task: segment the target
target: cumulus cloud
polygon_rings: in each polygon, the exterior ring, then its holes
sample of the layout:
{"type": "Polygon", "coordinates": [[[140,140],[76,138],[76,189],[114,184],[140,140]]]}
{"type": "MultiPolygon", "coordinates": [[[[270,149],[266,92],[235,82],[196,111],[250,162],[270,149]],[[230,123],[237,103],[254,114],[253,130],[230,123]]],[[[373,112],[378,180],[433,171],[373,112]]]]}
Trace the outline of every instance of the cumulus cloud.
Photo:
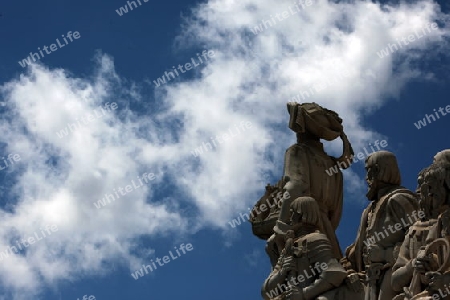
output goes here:
{"type": "MultiPolygon", "coordinates": [[[[123,88],[113,68],[112,60],[106,56],[98,56],[99,71],[93,80],[73,78],[62,70],[49,70],[37,64],[30,68],[28,73],[2,87],[8,111],[0,125],[3,134],[3,142],[7,143],[7,151],[20,154],[21,160],[15,164],[14,183],[8,197],[11,201],[12,211],[1,211],[3,226],[0,235],[0,251],[5,251],[1,267],[1,280],[7,288],[34,290],[41,280],[50,283],[60,279],[76,278],[80,273],[87,274],[101,273],[107,263],[118,259],[129,261],[132,266],[137,266],[143,257],[135,254],[139,249],[137,238],[143,235],[164,234],[174,227],[186,228],[186,219],[164,203],[150,201],[165,177],[163,166],[153,161],[144,162],[139,160],[142,143],[138,130],[146,128],[148,122],[133,120],[133,113],[126,109],[124,102],[113,94],[113,83],[119,89],[123,88]],[[58,231],[32,244],[21,244],[20,240],[32,237],[47,225],[57,225],[58,231]],[[113,202],[97,210],[94,204],[106,194],[119,195],[113,202]],[[143,173],[154,173],[155,179],[145,184],[138,184],[143,173]],[[129,184],[134,178],[137,187],[128,193],[118,189],[129,184]],[[115,100],[118,107],[117,111],[98,109],[115,100]],[[56,134],[74,124],[74,129],[64,136],[56,134]],[[19,246],[25,248],[16,255],[19,246]],[[86,120],[78,122],[84,115],[86,120]]],[[[152,136],[148,136],[145,143],[157,145],[152,136]]]]}
{"type": "MultiPolygon", "coordinates": [[[[433,77],[428,71],[417,69],[417,61],[429,59],[448,48],[448,35],[447,16],[441,13],[439,6],[431,1],[418,1],[414,4],[384,5],[363,1],[352,3],[336,3],[324,0],[308,1],[297,1],[298,10],[292,1],[230,1],[211,1],[198,7],[179,41],[188,44],[193,41],[213,47],[216,52],[215,60],[203,70],[202,80],[195,83],[195,90],[189,82],[167,87],[167,101],[171,101],[173,111],[183,111],[187,120],[203,120],[204,124],[215,123],[216,115],[204,116],[200,107],[219,107],[223,115],[248,115],[257,128],[263,128],[271,138],[263,147],[263,154],[254,149],[248,150],[263,157],[272,157],[276,166],[267,165],[267,160],[258,159],[258,165],[251,167],[254,174],[252,187],[260,185],[256,178],[267,171],[279,177],[283,150],[294,142],[294,135],[286,129],[287,117],[285,103],[289,101],[316,102],[339,113],[344,120],[345,129],[355,149],[360,149],[383,136],[362,124],[364,116],[381,107],[387,99],[396,97],[410,79],[429,79],[433,77]],[[436,21],[439,27],[409,45],[400,47],[392,55],[380,58],[377,52],[400,39],[416,33],[436,21]],[[261,168],[263,160],[266,165],[261,168]],[[193,105],[196,109],[189,109],[193,105]]],[[[204,172],[211,183],[220,177],[213,174],[218,165],[208,163],[204,172]]],[[[326,147],[337,155],[340,150],[340,143],[332,143],[326,147]]],[[[195,123],[187,129],[193,134],[204,128],[201,124],[195,123]]],[[[193,177],[191,187],[197,183],[193,177]]],[[[214,190],[208,195],[214,198],[214,190]]],[[[217,202],[209,206],[221,206],[217,202]]]]}
{"type": "MultiPolygon", "coordinates": [[[[290,8],[291,1],[215,0],[199,5],[185,22],[177,43],[214,50],[215,54],[191,81],[180,81],[159,87],[154,100],[161,108],[144,116],[128,109],[129,98],[143,97],[133,86],[127,86],[114,69],[113,59],[105,55],[97,55],[98,71],[90,78],[79,78],[61,69],[50,70],[41,65],[33,65],[28,72],[0,87],[6,113],[0,124],[7,152],[20,153],[22,160],[17,166],[8,196],[10,209],[0,211],[4,225],[0,232],[0,251],[12,245],[17,237],[27,237],[45,224],[58,226],[57,232],[27,248],[21,255],[9,255],[0,266],[0,279],[6,288],[33,293],[42,283],[50,284],[59,279],[71,279],[83,274],[101,274],[107,262],[128,261],[133,270],[152,252],[138,253],[139,237],[146,235],[193,232],[206,226],[225,227],[228,221],[254,203],[261,193],[267,180],[281,175],[284,150],[295,141],[294,134],[288,131],[286,101],[316,102],[339,113],[344,120],[345,129],[356,150],[380,138],[380,134],[361,124],[365,115],[381,107],[389,96],[396,96],[410,79],[432,79],[428,71],[417,69],[415,62],[431,57],[447,46],[448,29],[445,17],[433,1],[419,1],[414,4],[382,5],[363,1],[350,4],[316,0],[311,5],[254,35],[253,28],[290,8]],[[146,172],[156,174],[155,180],[97,210],[93,203],[146,172]],[[378,56],[377,51],[436,20],[440,27],[421,39],[384,58],[378,56]],[[110,110],[60,137],[56,133],[103,108],[108,103],[117,102],[118,110],[110,110]],[[198,146],[208,150],[197,156],[191,154],[198,146]],[[222,136],[229,133],[228,141],[222,136]]],[[[353,187],[361,187],[355,174],[347,171],[353,187]]],[[[340,152],[338,143],[331,143],[330,151],[340,152]]]]}

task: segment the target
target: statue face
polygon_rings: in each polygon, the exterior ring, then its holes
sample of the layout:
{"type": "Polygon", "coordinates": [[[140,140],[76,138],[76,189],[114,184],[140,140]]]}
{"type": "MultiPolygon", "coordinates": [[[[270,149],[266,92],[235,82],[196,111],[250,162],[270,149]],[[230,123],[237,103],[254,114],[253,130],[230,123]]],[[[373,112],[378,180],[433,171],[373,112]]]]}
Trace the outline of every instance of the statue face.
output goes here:
{"type": "Polygon", "coordinates": [[[426,176],[426,174],[423,178],[423,182],[420,186],[420,199],[419,203],[420,207],[424,210],[427,215],[434,218],[437,217],[439,210],[445,199],[445,190],[438,179],[431,176],[426,176]]]}
{"type": "Polygon", "coordinates": [[[290,222],[291,230],[293,230],[293,232],[297,232],[302,226],[302,217],[301,213],[296,212],[291,209],[291,213],[290,222]]]}
{"type": "Polygon", "coordinates": [[[450,236],[450,211],[448,210],[446,210],[441,216],[442,228],[441,232],[441,236],[444,237],[450,236]]]}
{"type": "Polygon", "coordinates": [[[423,183],[423,175],[421,174],[419,174],[418,179],[418,184],[416,189],[415,192],[420,195],[421,191],[420,192],[421,186],[423,183]]]}
{"type": "Polygon", "coordinates": [[[378,170],[377,166],[372,165],[366,162],[365,168],[366,170],[366,174],[365,179],[368,185],[368,191],[367,196],[369,200],[375,200],[378,190],[378,182],[377,178],[378,170]]]}
{"type": "Polygon", "coordinates": [[[292,225],[292,226],[297,224],[301,222],[301,218],[302,218],[301,214],[298,213],[291,209],[290,211],[291,213],[290,221],[290,225],[292,225]]]}

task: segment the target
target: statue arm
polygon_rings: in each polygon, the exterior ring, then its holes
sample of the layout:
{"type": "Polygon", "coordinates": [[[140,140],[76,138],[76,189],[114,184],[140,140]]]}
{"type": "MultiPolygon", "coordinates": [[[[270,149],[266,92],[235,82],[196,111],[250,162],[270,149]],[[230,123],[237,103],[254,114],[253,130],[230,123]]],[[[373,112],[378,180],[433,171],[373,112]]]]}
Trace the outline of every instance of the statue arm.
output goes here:
{"type": "Polygon", "coordinates": [[[281,209],[279,219],[286,223],[289,221],[290,215],[290,204],[297,198],[301,196],[310,196],[310,171],[305,150],[299,145],[294,145],[286,150],[284,163],[283,180],[285,183],[283,187],[283,195],[286,191],[290,196],[288,199],[284,199],[281,209]]]}
{"type": "Polygon", "coordinates": [[[343,265],[346,270],[356,270],[355,253],[355,243],[354,243],[352,244],[346,248],[345,255],[346,256],[341,259],[341,264],[343,265]]]}
{"type": "Polygon", "coordinates": [[[281,255],[277,263],[267,279],[265,281],[262,287],[261,292],[261,296],[262,296],[264,300],[270,300],[273,296],[273,292],[277,293],[277,291],[279,295],[282,291],[278,291],[278,284],[283,284],[286,276],[286,274],[282,275],[282,262],[284,258],[284,254],[282,255],[281,255]]]}
{"type": "MultiPolygon", "coordinates": [[[[417,216],[418,208],[418,204],[417,199],[412,196],[408,194],[398,193],[390,198],[388,201],[386,209],[387,209],[387,214],[393,223],[403,224],[403,222],[409,222],[407,215],[413,218],[413,214],[417,216]]],[[[401,229],[406,233],[408,230],[408,228],[401,229]]],[[[415,223],[418,219],[413,220],[415,223]]]]}
{"type": "Polygon", "coordinates": [[[341,172],[338,173],[333,175],[335,181],[334,184],[334,188],[332,192],[334,196],[329,208],[328,213],[328,218],[330,221],[332,227],[335,231],[338,227],[342,217],[343,207],[343,176],[341,172]]]}
{"type": "Polygon", "coordinates": [[[335,205],[334,210],[330,212],[330,217],[329,215],[330,222],[334,230],[336,230],[338,227],[342,216],[343,206],[343,198],[342,195],[335,205]]]}
{"type": "Polygon", "coordinates": [[[323,271],[319,278],[315,280],[313,284],[303,289],[303,293],[306,300],[314,299],[326,292],[335,288],[339,287],[343,282],[347,276],[347,272],[343,268],[337,261],[334,257],[327,262],[323,262],[328,266],[327,270],[323,271]]]}
{"type": "Polygon", "coordinates": [[[392,278],[391,279],[391,283],[393,290],[398,292],[402,291],[403,287],[408,286],[412,280],[413,274],[412,259],[410,256],[410,247],[409,249],[410,241],[410,232],[409,232],[402,244],[400,250],[399,255],[393,268],[392,278]]]}
{"type": "Polygon", "coordinates": [[[369,207],[363,211],[359,227],[357,233],[355,241],[351,245],[347,247],[345,253],[345,257],[341,261],[346,270],[352,270],[356,272],[363,272],[364,270],[362,264],[362,253],[359,252],[358,246],[358,241],[365,238],[363,233],[365,229],[369,207]]]}
{"type": "Polygon", "coordinates": [[[314,281],[312,285],[304,288],[303,293],[306,299],[313,299],[328,291],[341,285],[348,273],[345,270],[332,255],[331,245],[325,235],[320,235],[322,236],[308,244],[308,250],[311,269],[312,267],[316,272],[318,268],[321,272],[319,278],[314,281]]]}
{"type": "MultiPolygon", "coordinates": [[[[384,260],[392,265],[394,265],[396,261],[398,252],[403,241],[403,237],[408,231],[410,226],[413,225],[409,220],[411,219],[414,222],[418,221],[412,216],[417,215],[418,211],[418,206],[417,199],[412,196],[408,194],[400,194],[400,193],[393,196],[389,201],[386,208],[388,217],[391,224],[399,224],[403,226],[399,231],[403,233],[401,239],[396,241],[392,240],[389,242],[393,244],[386,247],[384,255],[384,260]]],[[[397,232],[399,230],[396,230],[396,235],[398,235],[397,232]]],[[[386,241],[389,239],[385,239],[386,241]]]]}

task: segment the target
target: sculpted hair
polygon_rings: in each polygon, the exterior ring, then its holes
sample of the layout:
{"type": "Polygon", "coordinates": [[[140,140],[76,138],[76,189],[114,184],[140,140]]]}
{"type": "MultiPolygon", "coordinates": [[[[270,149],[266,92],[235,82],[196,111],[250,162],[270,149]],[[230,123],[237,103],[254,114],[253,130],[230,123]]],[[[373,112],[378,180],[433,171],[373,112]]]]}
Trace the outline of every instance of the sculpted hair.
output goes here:
{"type": "Polygon", "coordinates": [[[422,182],[420,186],[421,201],[420,202],[424,209],[428,214],[438,216],[435,214],[439,214],[446,210],[449,204],[450,194],[450,164],[446,163],[433,163],[428,167],[422,170],[421,174],[423,178],[422,182]],[[432,201],[426,196],[432,195],[432,201]],[[431,188],[428,186],[430,183],[434,183],[431,188]]]}
{"type": "Polygon", "coordinates": [[[434,163],[437,163],[450,164],[450,149],[446,149],[446,150],[441,151],[437,153],[434,157],[434,163]]]}
{"type": "Polygon", "coordinates": [[[397,185],[401,185],[401,176],[396,157],[392,152],[387,151],[379,151],[374,153],[370,155],[366,158],[366,165],[371,166],[376,168],[377,175],[376,178],[382,182],[389,184],[397,185]]]}
{"type": "Polygon", "coordinates": [[[450,163],[434,163],[429,167],[424,170],[423,177],[424,181],[427,179],[436,180],[439,184],[439,186],[441,186],[446,189],[446,192],[449,193],[450,191],[450,163]]]}
{"type": "Polygon", "coordinates": [[[291,210],[300,214],[302,218],[302,222],[311,225],[313,225],[319,228],[321,227],[320,210],[316,200],[311,197],[299,197],[292,202],[291,206],[291,210]]]}

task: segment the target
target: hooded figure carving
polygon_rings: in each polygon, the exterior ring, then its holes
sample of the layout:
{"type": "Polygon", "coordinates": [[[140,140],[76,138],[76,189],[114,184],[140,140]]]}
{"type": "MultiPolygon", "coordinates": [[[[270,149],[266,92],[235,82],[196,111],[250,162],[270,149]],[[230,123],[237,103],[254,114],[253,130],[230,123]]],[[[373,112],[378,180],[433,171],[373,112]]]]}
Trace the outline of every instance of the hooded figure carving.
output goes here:
{"type": "Polygon", "coordinates": [[[391,286],[392,267],[396,260],[402,242],[409,228],[418,218],[418,202],[417,195],[401,186],[401,180],[400,173],[395,155],[387,151],[379,151],[370,155],[366,160],[366,179],[368,186],[367,197],[370,203],[363,213],[355,242],[346,249],[346,257],[341,261],[349,272],[355,272],[364,277],[367,284],[365,295],[365,300],[391,300],[397,293],[391,286]]]}

